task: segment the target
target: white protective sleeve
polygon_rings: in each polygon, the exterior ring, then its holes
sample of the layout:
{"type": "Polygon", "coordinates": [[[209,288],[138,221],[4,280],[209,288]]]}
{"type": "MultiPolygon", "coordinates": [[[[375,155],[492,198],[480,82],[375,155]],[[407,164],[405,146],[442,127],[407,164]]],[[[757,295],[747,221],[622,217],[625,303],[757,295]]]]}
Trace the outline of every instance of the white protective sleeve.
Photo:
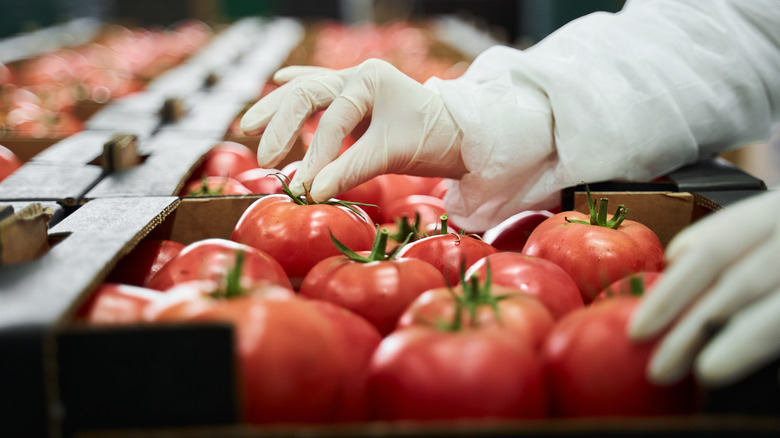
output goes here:
{"type": "Polygon", "coordinates": [[[611,180],[647,180],[660,176],[697,159],[752,141],[768,139],[772,121],[780,115],[780,0],[634,0],[617,13],[593,13],[568,24],[525,51],[498,46],[481,53],[462,77],[448,81],[432,78],[424,84],[438,92],[465,134],[461,152],[469,172],[458,181],[452,181],[445,201],[453,223],[472,231],[483,231],[519,211],[558,205],[560,189],[581,183],[611,180]]]}

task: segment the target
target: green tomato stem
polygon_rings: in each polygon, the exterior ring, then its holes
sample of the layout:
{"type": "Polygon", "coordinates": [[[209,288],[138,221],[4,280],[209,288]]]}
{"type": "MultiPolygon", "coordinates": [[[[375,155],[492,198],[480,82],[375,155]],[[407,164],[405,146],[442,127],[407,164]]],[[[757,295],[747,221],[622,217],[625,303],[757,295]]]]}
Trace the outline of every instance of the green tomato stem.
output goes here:
{"type": "Polygon", "coordinates": [[[593,200],[588,184],[586,182],[585,185],[590,215],[590,222],[574,219],[565,218],[566,221],[570,223],[575,223],[605,227],[605,228],[618,229],[625,218],[629,210],[622,204],[619,205],[615,213],[610,220],[607,220],[608,204],[608,198],[602,198],[601,197],[598,208],[593,200]]]}

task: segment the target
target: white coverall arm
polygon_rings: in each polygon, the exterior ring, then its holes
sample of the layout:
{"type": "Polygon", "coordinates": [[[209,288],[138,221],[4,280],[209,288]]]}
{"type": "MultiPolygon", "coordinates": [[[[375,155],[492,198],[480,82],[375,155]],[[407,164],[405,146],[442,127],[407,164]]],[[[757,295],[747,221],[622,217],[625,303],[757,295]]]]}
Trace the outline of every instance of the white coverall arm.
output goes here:
{"type": "Polygon", "coordinates": [[[461,79],[450,80],[430,79],[425,86],[438,92],[463,133],[461,154],[468,173],[452,182],[445,202],[452,221],[461,227],[475,231],[487,229],[521,210],[555,206],[561,189],[578,183],[620,179],[645,180],[660,176],[697,159],[751,141],[768,138],[772,122],[777,120],[780,106],[780,0],[721,0],[704,2],[695,0],[632,0],[618,14],[594,13],[569,23],[533,47],[523,51],[502,47],[491,48],[478,57],[461,79]]]}

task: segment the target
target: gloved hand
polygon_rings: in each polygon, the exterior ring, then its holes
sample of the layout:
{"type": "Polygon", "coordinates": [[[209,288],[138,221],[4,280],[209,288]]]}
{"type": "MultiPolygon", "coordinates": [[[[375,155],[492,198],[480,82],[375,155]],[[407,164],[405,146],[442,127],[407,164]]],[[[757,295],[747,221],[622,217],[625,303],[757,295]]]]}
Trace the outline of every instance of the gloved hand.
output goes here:
{"type": "Polygon", "coordinates": [[[438,94],[402,73],[386,62],[373,59],[351,68],[337,71],[322,68],[297,66],[280,69],[273,78],[278,82],[288,82],[252,106],[241,120],[241,128],[248,133],[257,132],[265,127],[258,149],[258,162],[261,167],[274,167],[288,154],[305,120],[315,111],[328,107],[322,116],[310,147],[290,184],[291,191],[296,195],[302,194],[306,185],[315,201],[323,201],[383,173],[403,173],[424,176],[458,178],[467,171],[460,154],[462,133],[438,94]],[[339,157],[339,151],[344,139],[365,116],[371,116],[370,125],[361,138],[339,157]]]}
{"type": "Polygon", "coordinates": [[[639,307],[629,326],[629,335],[637,340],[651,337],[670,327],[653,356],[648,371],[648,378],[659,384],[671,384],[683,377],[691,368],[705,386],[719,386],[734,383],[780,355],[780,238],[780,191],[771,191],[750,198],[712,214],[680,233],[669,244],[666,253],[669,264],[663,277],[639,307]],[[711,339],[712,329],[724,324],[711,339]]]}

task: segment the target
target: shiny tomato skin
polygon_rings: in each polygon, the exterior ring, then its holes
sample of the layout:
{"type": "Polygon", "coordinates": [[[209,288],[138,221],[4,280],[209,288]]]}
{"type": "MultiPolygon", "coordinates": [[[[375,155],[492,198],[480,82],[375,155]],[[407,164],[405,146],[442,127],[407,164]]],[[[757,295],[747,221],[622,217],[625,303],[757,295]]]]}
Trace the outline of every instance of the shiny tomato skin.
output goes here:
{"type": "Polygon", "coordinates": [[[193,174],[193,178],[200,178],[204,175],[209,176],[234,178],[242,172],[258,167],[257,159],[252,150],[240,143],[231,141],[223,141],[214,147],[206,156],[203,163],[199,167],[193,174]]]}
{"type": "Polygon", "coordinates": [[[176,284],[194,280],[213,280],[219,282],[225,282],[228,271],[235,266],[237,252],[242,251],[244,257],[241,272],[241,285],[247,286],[259,283],[269,283],[288,288],[292,287],[289,279],[279,263],[266,253],[255,248],[225,239],[213,238],[194,242],[186,246],[181,252],[162,267],[148,282],[146,286],[153,289],[164,291],[176,284]]]}
{"type": "Polygon", "coordinates": [[[593,302],[595,302],[620,296],[629,296],[633,295],[632,287],[631,283],[633,278],[640,278],[642,281],[642,295],[650,294],[652,290],[657,282],[662,278],[664,272],[645,272],[643,271],[620,278],[608,286],[597,295],[593,302]]]}
{"type": "Polygon", "coordinates": [[[487,230],[483,234],[483,240],[502,251],[508,251],[521,252],[523,249],[530,235],[536,227],[544,221],[553,216],[553,213],[546,210],[527,210],[514,215],[495,226],[487,230]]]}
{"type": "Polygon", "coordinates": [[[243,172],[237,175],[234,179],[245,187],[253,194],[265,194],[282,193],[282,183],[276,175],[281,171],[274,169],[266,169],[257,167],[243,172]]]}
{"type": "MultiPolygon", "coordinates": [[[[397,199],[387,205],[383,213],[383,223],[395,223],[395,220],[401,218],[405,215],[412,224],[419,213],[420,221],[420,229],[423,230],[433,229],[440,224],[440,218],[446,211],[443,200],[432,196],[419,194],[420,195],[411,195],[403,198],[397,199]]],[[[450,231],[457,232],[458,229],[450,225],[450,231]]]]}
{"type": "MultiPolygon", "coordinates": [[[[478,308],[474,319],[466,310],[461,315],[461,325],[466,326],[475,326],[481,328],[493,327],[505,330],[513,334],[523,343],[532,346],[535,351],[539,350],[555,322],[552,314],[536,297],[521,293],[518,289],[492,284],[491,289],[492,296],[506,296],[497,302],[498,315],[491,306],[483,305],[478,308]]],[[[454,321],[457,306],[453,294],[463,295],[462,284],[451,289],[445,287],[427,290],[411,303],[398,320],[397,330],[412,326],[425,326],[433,328],[450,325],[454,321]]]]}
{"type": "Polygon", "coordinates": [[[481,278],[485,278],[489,264],[493,284],[514,288],[522,292],[536,297],[552,314],[556,320],[571,311],[584,306],[577,284],[561,267],[550,261],[537,257],[533,257],[514,252],[500,252],[488,256],[478,261],[467,270],[466,279],[475,273],[481,278]]]}
{"type": "Polygon", "coordinates": [[[442,273],[428,263],[417,259],[400,259],[363,263],[350,260],[343,256],[332,256],[316,264],[305,277],[299,291],[300,295],[327,301],[345,308],[361,316],[373,324],[382,335],[390,333],[395,327],[399,317],[413,300],[427,290],[446,286],[442,273]]]}
{"type": "Polygon", "coordinates": [[[382,188],[379,180],[375,177],[363,183],[336,196],[340,200],[374,205],[372,206],[361,206],[362,209],[370,216],[372,223],[382,223],[382,217],[381,210],[379,206],[381,202],[382,188]]]}
{"type": "Polygon", "coordinates": [[[94,292],[88,302],[77,315],[77,319],[93,325],[115,325],[139,323],[144,321],[144,312],[147,307],[164,296],[162,292],[141,287],[123,284],[106,282],[101,284],[94,292]]]}
{"type": "Polygon", "coordinates": [[[652,230],[640,223],[625,219],[618,229],[568,222],[567,218],[589,222],[590,216],[576,211],[565,211],[557,214],[538,225],[531,234],[523,250],[524,254],[549,260],[561,266],[576,281],[585,304],[589,304],[605,286],[626,275],[642,271],[659,271],[663,269],[665,262],[663,246],[652,230]]]}
{"type": "Polygon", "coordinates": [[[548,414],[541,365],[538,357],[532,350],[506,331],[496,329],[470,330],[447,332],[427,327],[410,327],[393,333],[384,339],[375,352],[371,362],[368,387],[371,418],[379,420],[426,420],[500,418],[543,418],[548,414]]]}
{"type": "Polygon", "coordinates": [[[231,240],[257,248],[267,253],[280,263],[296,288],[314,265],[325,258],[341,254],[331,239],[330,232],[345,245],[355,251],[371,250],[376,234],[376,228],[366,220],[366,214],[359,215],[341,206],[323,204],[299,205],[286,195],[268,195],[256,201],[246,209],[233,230],[231,240]]]}
{"type": "Polygon", "coordinates": [[[335,329],[341,333],[344,364],[343,374],[344,382],[341,398],[335,413],[334,421],[364,421],[368,419],[367,395],[366,388],[368,376],[368,366],[374,351],[382,340],[382,336],[373,325],[362,317],[340,306],[321,300],[310,300],[312,304],[320,310],[323,315],[329,319],[335,329]]]}
{"type": "Polygon", "coordinates": [[[656,340],[639,343],[631,342],[626,333],[627,324],[639,301],[638,297],[619,297],[599,302],[570,313],[559,321],[548,336],[543,352],[543,362],[553,414],[560,417],[623,416],[646,416],[688,414],[693,412],[695,404],[695,390],[692,379],[687,379],[676,385],[667,387],[656,386],[647,381],[646,370],[651,354],[656,345],[656,340]]]}
{"type": "Polygon", "coordinates": [[[0,146],[0,181],[3,180],[22,166],[21,160],[9,149],[1,145],[0,146]]]}
{"type": "MultiPolygon", "coordinates": [[[[266,285],[270,293],[261,291],[230,299],[215,299],[207,297],[174,301],[170,308],[158,307],[155,313],[148,313],[150,322],[229,322],[236,328],[235,346],[238,363],[245,421],[256,424],[279,423],[320,423],[333,421],[338,416],[347,376],[345,344],[342,330],[334,325],[330,317],[324,315],[319,307],[306,300],[299,298],[274,285],[266,285]],[[281,293],[275,293],[273,289],[281,289],[281,293]]],[[[183,293],[188,294],[182,289],[187,283],[176,286],[183,293]]]]}
{"type": "Polygon", "coordinates": [[[129,253],[122,258],[106,280],[112,282],[145,287],[154,275],[169,261],[179,254],[185,247],[185,245],[174,241],[163,239],[158,239],[154,240],[146,240],[141,242],[129,253]]]}
{"type": "Polygon", "coordinates": [[[478,260],[491,254],[498,253],[498,250],[480,239],[468,235],[448,234],[439,234],[423,238],[405,245],[397,254],[397,258],[416,258],[428,262],[442,272],[449,285],[454,286],[460,282],[461,259],[465,261],[465,269],[467,269],[478,260]]]}

